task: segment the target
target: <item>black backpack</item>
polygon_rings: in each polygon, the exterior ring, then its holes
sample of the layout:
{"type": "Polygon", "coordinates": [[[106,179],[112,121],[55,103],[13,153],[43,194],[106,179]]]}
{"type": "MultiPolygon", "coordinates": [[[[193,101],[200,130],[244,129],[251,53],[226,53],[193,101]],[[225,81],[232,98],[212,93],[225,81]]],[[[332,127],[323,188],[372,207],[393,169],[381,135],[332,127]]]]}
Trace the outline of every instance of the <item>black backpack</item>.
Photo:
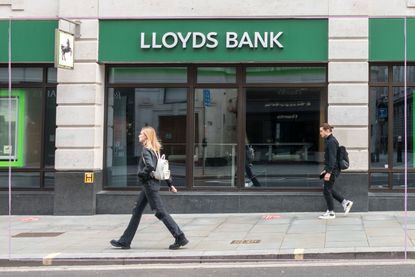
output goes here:
{"type": "Polygon", "coordinates": [[[350,165],[349,160],[348,154],[347,150],[345,146],[339,146],[337,154],[337,159],[338,165],[340,170],[344,170],[349,168],[350,165]]]}

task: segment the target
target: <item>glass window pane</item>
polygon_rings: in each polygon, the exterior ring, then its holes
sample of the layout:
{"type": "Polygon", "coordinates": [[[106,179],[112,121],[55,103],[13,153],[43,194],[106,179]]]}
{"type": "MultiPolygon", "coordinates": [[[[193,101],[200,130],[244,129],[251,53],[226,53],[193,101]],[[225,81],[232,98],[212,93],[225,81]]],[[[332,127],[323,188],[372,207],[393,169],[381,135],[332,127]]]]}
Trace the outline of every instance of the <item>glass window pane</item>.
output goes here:
{"type": "Polygon", "coordinates": [[[236,68],[220,67],[199,67],[197,70],[197,82],[200,83],[236,83],[236,68]]]}
{"type": "Polygon", "coordinates": [[[112,84],[135,83],[187,83],[187,71],[186,67],[140,67],[142,68],[134,67],[119,67],[115,68],[110,68],[109,81],[112,84]]]}
{"type": "MultiPolygon", "coordinates": [[[[393,66],[393,82],[405,83],[404,82],[404,66],[393,66]]],[[[415,81],[415,66],[407,66],[407,73],[406,71],[407,77],[407,82],[410,83],[414,83],[415,81]]]]}
{"type": "MultiPolygon", "coordinates": [[[[405,150],[404,113],[404,87],[395,87],[393,91],[394,114],[393,135],[393,162],[394,168],[404,168],[405,164],[404,150],[405,150]]],[[[413,112],[413,104],[414,98],[415,88],[407,88],[407,125],[408,145],[407,143],[408,151],[408,166],[414,168],[414,158],[413,141],[414,137],[413,133],[414,129],[413,112]]]]}
{"type": "Polygon", "coordinates": [[[370,69],[370,81],[373,82],[388,82],[388,66],[371,66],[370,69]]]}
{"type": "Polygon", "coordinates": [[[393,66],[393,82],[404,82],[404,67],[402,66],[393,66]]]}
{"type": "MultiPolygon", "coordinates": [[[[246,96],[246,144],[254,147],[255,153],[253,160],[245,156],[245,186],[276,187],[321,187],[321,182],[316,176],[321,172],[322,153],[324,149],[323,141],[319,139],[319,128],[321,120],[325,120],[320,116],[326,112],[320,109],[325,106],[322,102],[323,94],[320,88],[272,88],[268,89],[247,89],[246,96]]],[[[246,145],[245,149],[250,150],[246,145]]]]}
{"type": "MultiPolygon", "coordinates": [[[[403,173],[394,173],[393,176],[393,188],[398,189],[404,189],[405,187],[405,174],[403,173]]],[[[414,188],[415,186],[415,174],[413,173],[408,173],[407,176],[407,184],[408,188],[414,188]]]]}
{"type": "Polygon", "coordinates": [[[414,82],[415,84],[415,66],[408,66],[407,69],[407,81],[408,83],[413,85],[414,82]]]}
{"type": "MultiPolygon", "coordinates": [[[[38,172],[12,172],[11,180],[11,184],[12,188],[39,188],[40,186],[40,173],[38,172]]],[[[9,186],[9,177],[8,172],[0,172],[0,188],[8,188],[9,186]]]]}
{"type": "Polygon", "coordinates": [[[237,89],[197,89],[195,92],[195,134],[194,151],[195,155],[194,160],[194,186],[219,186],[236,187],[236,182],[235,176],[236,172],[236,151],[237,147],[236,128],[236,113],[237,93],[237,89]]]}
{"type": "MultiPolygon", "coordinates": [[[[43,82],[43,68],[12,68],[11,71],[11,77],[12,83],[16,84],[17,83],[39,83],[43,82]]],[[[0,70],[0,83],[8,83],[9,81],[9,75],[8,68],[6,67],[1,67],[0,70]]]]}
{"type": "Polygon", "coordinates": [[[374,173],[370,174],[370,187],[372,188],[376,188],[383,189],[388,188],[388,173],[374,173]]]}
{"type": "Polygon", "coordinates": [[[57,83],[57,69],[55,68],[48,68],[47,82],[50,83],[57,83]]]}
{"type": "Polygon", "coordinates": [[[56,88],[47,88],[45,116],[46,120],[47,119],[44,123],[45,140],[44,143],[44,161],[45,167],[53,168],[55,163],[55,144],[56,122],[56,88]]]}
{"type": "Polygon", "coordinates": [[[326,67],[248,67],[246,70],[246,82],[249,83],[322,83],[326,82],[326,67]]]}
{"type": "Polygon", "coordinates": [[[107,145],[107,163],[108,177],[106,185],[112,187],[116,187],[137,186],[137,180],[136,176],[138,160],[141,154],[142,148],[138,141],[138,136],[142,127],[149,125],[155,128],[163,146],[162,153],[165,154],[169,162],[174,185],[179,186],[185,186],[186,166],[185,162],[186,158],[186,126],[187,104],[187,88],[174,89],[162,88],[115,88],[109,89],[108,108],[107,145]]]}
{"type": "Polygon", "coordinates": [[[41,89],[26,89],[25,119],[25,166],[30,167],[40,167],[41,148],[42,126],[41,97],[42,91],[41,89]]]}
{"type": "Polygon", "coordinates": [[[388,168],[388,120],[389,116],[388,107],[388,91],[387,87],[371,87],[370,90],[369,97],[370,113],[369,117],[370,123],[370,154],[371,162],[370,164],[371,168],[388,168]]]}

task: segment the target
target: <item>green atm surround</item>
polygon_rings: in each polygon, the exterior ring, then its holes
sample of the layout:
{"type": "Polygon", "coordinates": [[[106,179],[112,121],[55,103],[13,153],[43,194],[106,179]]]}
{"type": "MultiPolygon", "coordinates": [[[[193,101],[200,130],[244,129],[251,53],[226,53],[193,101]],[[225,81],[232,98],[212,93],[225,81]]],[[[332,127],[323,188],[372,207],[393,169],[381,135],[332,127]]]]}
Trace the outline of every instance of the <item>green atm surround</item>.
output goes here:
{"type": "MultiPolygon", "coordinates": [[[[0,160],[0,167],[10,167],[8,166],[17,167],[24,167],[24,150],[25,140],[24,142],[25,136],[25,91],[20,89],[12,89],[11,93],[11,97],[18,99],[18,106],[17,104],[18,109],[17,132],[17,159],[10,162],[7,160],[0,160]]],[[[2,89],[0,92],[0,98],[8,98],[9,94],[8,90],[2,89]]]]}

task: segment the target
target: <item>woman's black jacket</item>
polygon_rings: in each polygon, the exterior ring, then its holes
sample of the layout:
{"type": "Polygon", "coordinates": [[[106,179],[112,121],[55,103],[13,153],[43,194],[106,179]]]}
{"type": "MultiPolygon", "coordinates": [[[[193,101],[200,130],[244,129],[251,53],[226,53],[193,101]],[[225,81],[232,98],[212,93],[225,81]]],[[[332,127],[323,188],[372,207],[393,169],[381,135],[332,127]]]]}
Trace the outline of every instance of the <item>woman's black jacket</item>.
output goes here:
{"type": "MultiPolygon", "coordinates": [[[[155,153],[155,152],[148,148],[144,147],[143,146],[142,154],[139,160],[137,174],[139,179],[141,183],[146,183],[150,181],[153,181],[160,182],[154,178],[152,174],[153,171],[155,171],[157,163],[157,157],[155,153]]],[[[167,180],[166,181],[168,186],[171,187],[172,183],[171,179],[167,180]]]]}

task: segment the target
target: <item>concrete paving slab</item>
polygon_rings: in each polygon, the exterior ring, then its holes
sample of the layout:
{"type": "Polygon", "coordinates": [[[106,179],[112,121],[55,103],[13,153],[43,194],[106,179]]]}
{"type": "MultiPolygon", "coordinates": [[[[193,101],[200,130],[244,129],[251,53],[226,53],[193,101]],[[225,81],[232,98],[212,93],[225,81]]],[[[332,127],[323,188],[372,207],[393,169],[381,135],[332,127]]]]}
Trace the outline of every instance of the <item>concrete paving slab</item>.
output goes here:
{"type": "Polygon", "coordinates": [[[325,246],[325,248],[340,248],[357,247],[369,247],[369,244],[367,240],[363,240],[365,241],[326,241],[325,246]]]}
{"type": "Polygon", "coordinates": [[[343,241],[341,242],[354,241],[367,241],[367,237],[365,232],[363,231],[346,231],[342,230],[344,231],[328,231],[326,234],[326,241],[331,242],[335,242],[343,241]]]}

